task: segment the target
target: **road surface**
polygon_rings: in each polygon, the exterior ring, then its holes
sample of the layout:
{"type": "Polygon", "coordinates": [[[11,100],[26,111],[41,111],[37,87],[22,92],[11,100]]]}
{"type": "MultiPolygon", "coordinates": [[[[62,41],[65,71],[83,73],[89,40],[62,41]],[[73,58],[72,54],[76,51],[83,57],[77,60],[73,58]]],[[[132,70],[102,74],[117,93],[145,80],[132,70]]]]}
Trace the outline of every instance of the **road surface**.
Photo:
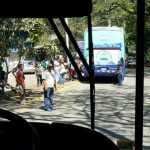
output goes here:
{"type": "MultiPolygon", "coordinates": [[[[126,70],[127,72],[125,80],[123,86],[119,86],[111,84],[95,84],[96,89],[95,116],[95,123],[96,129],[109,137],[115,142],[119,139],[129,139],[134,140],[134,134],[135,112],[135,69],[126,70]]],[[[50,123],[56,121],[63,122],[67,122],[83,126],[90,127],[90,96],[89,92],[90,88],[88,84],[84,84],[77,82],[79,83],[71,87],[67,87],[61,91],[56,93],[54,99],[55,106],[53,111],[43,111],[43,101],[37,102],[32,104],[25,108],[16,109],[12,110],[17,113],[29,121],[36,122],[46,122],[50,123]]],[[[144,104],[144,126],[143,137],[144,149],[150,150],[150,89],[150,76],[149,69],[145,69],[144,92],[145,97],[144,104]]],[[[26,78],[29,82],[28,86],[35,86],[36,82],[34,75],[27,75],[26,78]]]]}

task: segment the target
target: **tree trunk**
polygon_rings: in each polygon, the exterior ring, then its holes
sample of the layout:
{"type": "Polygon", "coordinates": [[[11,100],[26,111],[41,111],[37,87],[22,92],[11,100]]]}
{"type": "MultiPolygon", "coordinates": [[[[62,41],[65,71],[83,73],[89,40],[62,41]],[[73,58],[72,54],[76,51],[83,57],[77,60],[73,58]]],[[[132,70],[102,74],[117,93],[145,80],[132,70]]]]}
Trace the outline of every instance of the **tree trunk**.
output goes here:
{"type": "Polygon", "coordinates": [[[108,16],[108,27],[111,27],[111,20],[108,16]]]}

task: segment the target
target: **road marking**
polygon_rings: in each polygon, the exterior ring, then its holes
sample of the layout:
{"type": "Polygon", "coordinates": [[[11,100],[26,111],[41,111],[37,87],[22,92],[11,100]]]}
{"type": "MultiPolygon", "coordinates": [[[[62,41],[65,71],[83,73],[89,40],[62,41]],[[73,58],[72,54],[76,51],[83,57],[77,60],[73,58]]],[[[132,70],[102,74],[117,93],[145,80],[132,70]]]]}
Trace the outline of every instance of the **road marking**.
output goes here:
{"type": "Polygon", "coordinates": [[[60,89],[57,89],[59,90],[55,92],[58,93],[63,92],[71,88],[72,87],[73,87],[79,84],[80,82],[79,83],[78,81],[74,83],[70,85],[70,84],[66,86],[64,84],[64,87],[60,89]]]}

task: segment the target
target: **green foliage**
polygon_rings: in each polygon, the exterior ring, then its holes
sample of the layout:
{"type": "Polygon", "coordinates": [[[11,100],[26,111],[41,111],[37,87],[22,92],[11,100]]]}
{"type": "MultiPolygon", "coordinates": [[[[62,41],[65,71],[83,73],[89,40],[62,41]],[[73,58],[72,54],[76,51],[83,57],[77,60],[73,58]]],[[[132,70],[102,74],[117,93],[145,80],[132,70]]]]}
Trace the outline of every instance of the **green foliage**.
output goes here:
{"type": "Polygon", "coordinates": [[[71,19],[73,18],[69,19],[71,18],[68,19],[69,25],[70,28],[73,33],[74,36],[76,40],[84,39],[83,38],[83,34],[85,30],[87,27],[87,18],[85,17],[81,17],[83,18],[77,18],[71,19]]]}
{"type": "Polygon", "coordinates": [[[149,61],[150,59],[150,0],[147,0],[146,3],[146,7],[145,22],[145,51],[146,53],[145,54],[147,55],[146,58],[147,56],[149,61]]]}
{"type": "Polygon", "coordinates": [[[134,54],[135,50],[136,32],[136,10],[135,1],[127,0],[93,0],[94,7],[93,16],[93,22],[94,26],[120,26],[124,27],[126,33],[125,36],[126,45],[128,46],[129,52],[133,51],[134,54]]]}
{"type": "Polygon", "coordinates": [[[59,53],[59,49],[58,48],[55,40],[51,40],[50,35],[46,33],[45,33],[40,37],[39,38],[37,44],[38,45],[42,46],[46,52],[46,55],[49,56],[55,56],[55,54],[59,53]]]}
{"type": "Polygon", "coordinates": [[[20,50],[18,52],[19,56],[26,55],[30,55],[33,49],[33,45],[38,41],[38,37],[42,35],[44,33],[42,32],[48,31],[50,30],[46,24],[46,20],[45,19],[33,18],[1,18],[0,21],[0,50],[1,48],[0,55],[4,57],[5,57],[10,49],[13,48],[20,50]],[[27,42],[29,46],[27,46],[27,42]]]}
{"type": "Polygon", "coordinates": [[[7,63],[4,58],[7,57],[12,48],[17,50],[18,52],[19,57],[24,56],[27,58],[33,57],[35,55],[35,51],[34,46],[38,41],[40,36],[42,36],[45,32],[49,33],[50,32],[50,28],[49,28],[47,19],[42,18],[0,18],[0,64],[5,61],[7,69],[6,76],[12,71],[8,71],[8,67],[7,63]]]}
{"type": "MultiPolygon", "coordinates": [[[[33,48],[36,45],[43,45],[46,50],[47,55],[53,55],[57,54],[62,53],[63,49],[60,44],[60,43],[57,39],[53,40],[50,37],[50,35],[55,35],[50,25],[48,20],[45,18],[0,18],[0,56],[5,57],[7,55],[9,48],[18,48],[18,52],[19,56],[25,55],[28,56],[34,55],[35,51],[33,48]],[[29,46],[27,46],[27,42],[29,46]]],[[[127,45],[130,53],[135,53],[136,49],[136,0],[93,0],[92,24],[94,26],[120,26],[124,27],[126,33],[125,36],[126,45],[127,45]]],[[[76,40],[83,40],[83,36],[84,32],[87,27],[87,17],[83,17],[81,18],[68,18],[68,24],[76,40]]],[[[146,8],[145,35],[146,43],[145,41],[146,46],[145,51],[150,51],[150,0],[146,0],[146,8]]],[[[59,29],[65,40],[65,32],[59,20],[55,18],[55,22],[59,29]]],[[[71,43],[69,43],[69,49],[73,50],[71,43]]]]}
{"type": "MultiPolygon", "coordinates": [[[[128,46],[129,52],[134,53],[135,53],[136,49],[136,5],[136,1],[134,0],[93,0],[93,4],[92,21],[92,25],[95,26],[117,26],[124,27],[126,33],[125,36],[126,45],[128,46]]],[[[81,40],[83,39],[83,35],[85,30],[86,27],[87,29],[87,18],[85,17],[81,18],[69,18],[69,26],[71,29],[76,40],[76,41],[81,40]]]]}

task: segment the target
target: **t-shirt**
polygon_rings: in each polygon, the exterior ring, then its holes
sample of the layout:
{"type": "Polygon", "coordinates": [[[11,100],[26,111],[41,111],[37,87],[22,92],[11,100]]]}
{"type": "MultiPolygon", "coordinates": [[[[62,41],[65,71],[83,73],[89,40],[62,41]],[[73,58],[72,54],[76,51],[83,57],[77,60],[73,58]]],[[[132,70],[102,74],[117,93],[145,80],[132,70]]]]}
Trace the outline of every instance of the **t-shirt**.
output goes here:
{"type": "Polygon", "coordinates": [[[50,62],[48,60],[45,61],[45,62],[47,66],[50,62]]]}
{"type": "Polygon", "coordinates": [[[66,73],[66,70],[64,64],[61,64],[61,68],[60,73],[66,73]]]}
{"type": "Polygon", "coordinates": [[[52,69],[50,73],[47,69],[46,72],[45,70],[42,74],[42,79],[46,81],[45,82],[46,86],[45,84],[46,88],[49,88],[50,86],[50,88],[53,87],[54,87],[55,81],[55,74],[53,70],[52,69]]]}
{"type": "Polygon", "coordinates": [[[41,67],[46,68],[47,64],[44,62],[42,62],[41,65],[41,67]]]}
{"type": "Polygon", "coordinates": [[[56,70],[60,70],[61,69],[60,64],[57,60],[54,60],[54,69],[56,70]]]}
{"type": "Polygon", "coordinates": [[[36,67],[36,69],[35,70],[37,75],[41,75],[42,73],[42,68],[40,67],[36,67]]]}
{"type": "Polygon", "coordinates": [[[17,81],[18,85],[24,85],[25,84],[24,79],[25,81],[25,75],[24,77],[23,73],[21,69],[18,69],[16,76],[17,76],[17,81]]]}

